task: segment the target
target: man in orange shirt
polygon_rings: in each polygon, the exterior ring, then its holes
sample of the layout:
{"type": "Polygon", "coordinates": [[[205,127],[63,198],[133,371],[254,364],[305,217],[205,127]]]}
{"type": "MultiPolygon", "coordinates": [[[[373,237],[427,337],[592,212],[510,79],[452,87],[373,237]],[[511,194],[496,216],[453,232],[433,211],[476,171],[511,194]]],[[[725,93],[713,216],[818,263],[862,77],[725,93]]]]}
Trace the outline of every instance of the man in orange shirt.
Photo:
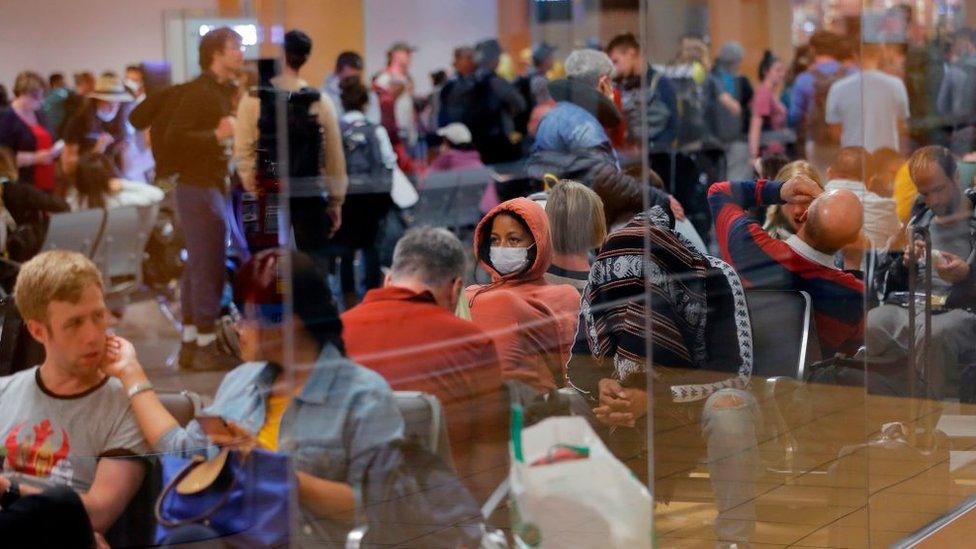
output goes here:
{"type": "Polygon", "coordinates": [[[460,298],[465,261],[465,248],[454,235],[445,229],[422,227],[408,231],[395,248],[392,268],[384,287],[369,291],[361,304],[342,315],[344,340],[349,357],[382,375],[395,390],[421,391],[437,396],[444,408],[454,460],[461,478],[478,497],[483,488],[489,490],[505,475],[507,445],[505,408],[502,393],[502,379],[498,356],[491,338],[473,323],[455,316],[454,311],[460,298]],[[474,474],[480,477],[475,487],[474,474]]]}

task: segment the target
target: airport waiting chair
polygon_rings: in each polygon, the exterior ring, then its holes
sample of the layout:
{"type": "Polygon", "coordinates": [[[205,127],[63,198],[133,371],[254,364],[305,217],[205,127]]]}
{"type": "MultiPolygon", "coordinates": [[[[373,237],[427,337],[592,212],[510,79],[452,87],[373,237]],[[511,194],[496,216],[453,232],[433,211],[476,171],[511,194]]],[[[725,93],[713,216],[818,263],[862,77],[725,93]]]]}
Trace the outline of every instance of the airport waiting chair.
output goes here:
{"type": "Polygon", "coordinates": [[[439,401],[435,396],[417,391],[395,391],[395,399],[404,421],[404,438],[415,442],[428,451],[437,455],[449,467],[454,468],[444,411],[439,401]]]}
{"type": "Polygon", "coordinates": [[[74,212],[67,212],[56,214],[51,216],[42,250],[46,251],[57,249],[73,251],[80,253],[88,257],[92,257],[103,232],[106,219],[106,210],[100,209],[93,209],[74,212]]]}

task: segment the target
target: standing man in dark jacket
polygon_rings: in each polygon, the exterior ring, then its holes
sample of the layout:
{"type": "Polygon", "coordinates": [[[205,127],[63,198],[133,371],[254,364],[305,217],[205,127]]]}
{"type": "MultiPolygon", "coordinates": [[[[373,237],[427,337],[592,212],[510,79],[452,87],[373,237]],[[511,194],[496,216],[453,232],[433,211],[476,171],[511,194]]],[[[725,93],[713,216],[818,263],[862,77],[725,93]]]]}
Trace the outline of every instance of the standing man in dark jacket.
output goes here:
{"type": "MultiPolygon", "coordinates": [[[[460,120],[471,130],[473,141],[485,164],[510,162],[520,159],[521,153],[519,145],[512,140],[515,129],[515,118],[526,109],[526,103],[515,87],[495,73],[502,50],[497,40],[489,39],[478,43],[475,47],[475,56],[478,66],[472,77],[470,91],[462,97],[466,107],[460,120]]],[[[450,120],[446,122],[454,122],[459,120],[450,120]]]]}
{"type": "Polygon", "coordinates": [[[236,364],[217,350],[215,324],[219,316],[225,277],[226,246],[225,194],[227,187],[229,154],[236,122],[232,115],[232,99],[235,88],[229,81],[243,66],[242,37],[228,27],[222,27],[210,31],[202,37],[199,46],[199,62],[203,73],[184,87],[166,135],[167,146],[174,156],[179,176],[175,197],[177,213],[186,237],[188,258],[181,283],[181,304],[183,319],[182,344],[179,363],[182,368],[213,369],[228,369],[236,364]]]}

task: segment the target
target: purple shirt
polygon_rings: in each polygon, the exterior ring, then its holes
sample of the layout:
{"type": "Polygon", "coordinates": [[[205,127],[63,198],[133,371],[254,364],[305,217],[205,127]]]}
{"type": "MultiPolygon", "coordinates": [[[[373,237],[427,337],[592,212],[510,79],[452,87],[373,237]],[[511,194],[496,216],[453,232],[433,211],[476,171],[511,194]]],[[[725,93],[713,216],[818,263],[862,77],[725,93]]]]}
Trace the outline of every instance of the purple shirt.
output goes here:
{"type": "Polygon", "coordinates": [[[794,82],[792,90],[789,111],[789,120],[790,126],[795,127],[802,122],[805,117],[810,104],[813,99],[815,78],[813,69],[825,74],[832,74],[841,68],[841,63],[835,60],[831,60],[818,63],[798,76],[794,82]]]}

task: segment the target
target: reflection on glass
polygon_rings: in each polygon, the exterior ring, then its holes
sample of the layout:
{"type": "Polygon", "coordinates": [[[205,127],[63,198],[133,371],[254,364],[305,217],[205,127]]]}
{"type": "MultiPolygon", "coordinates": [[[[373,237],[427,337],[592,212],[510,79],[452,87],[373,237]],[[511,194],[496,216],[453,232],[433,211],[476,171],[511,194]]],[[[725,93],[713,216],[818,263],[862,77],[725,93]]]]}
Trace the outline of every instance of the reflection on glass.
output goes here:
{"type": "MultiPolygon", "coordinates": [[[[470,2],[415,0],[332,3],[327,18],[313,2],[220,2],[219,15],[127,5],[133,14],[167,22],[155,55],[136,47],[152,37],[113,27],[99,52],[79,45],[78,56],[8,68],[0,113],[0,298],[0,417],[0,540],[15,545],[127,547],[202,540],[217,546],[313,545],[455,547],[811,546],[968,545],[958,532],[974,505],[970,406],[976,401],[974,155],[976,43],[965,1],[941,0],[879,2],[722,0],[470,2]],[[92,75],[84,68],[108,64],[105,47],[148,58],[92,75]]],[[[12,9],[13,26],[61,34],[57,12],[40,23],[12,9]]]]}

